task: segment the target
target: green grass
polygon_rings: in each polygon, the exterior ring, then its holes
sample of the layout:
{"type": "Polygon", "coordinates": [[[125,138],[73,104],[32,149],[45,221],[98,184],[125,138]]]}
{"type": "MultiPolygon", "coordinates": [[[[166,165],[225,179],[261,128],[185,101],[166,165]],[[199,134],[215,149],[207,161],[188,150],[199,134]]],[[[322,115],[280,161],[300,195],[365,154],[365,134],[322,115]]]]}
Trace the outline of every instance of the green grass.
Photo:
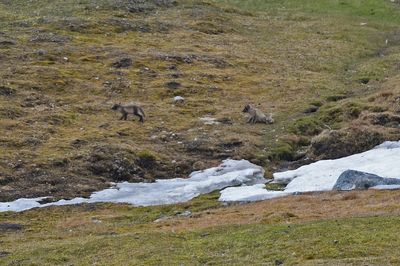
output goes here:
{"type": "Polygon", "coordinates": [[[328,15],[341,17],[346,16],[352,19],[367,19],[370,21],[394,23],[400,22],[398,4],[389,1],[371,0],[287,0],[283,1],[277,0],[251,0],[247,1],[233,0],[217,0],[216,2],[235,5],[241,8],[253,11],[261,11],[274,12],[277,10],[287,12],[294,12],[292,11],[312,13],[318,16],[323,15],[328,15]]]}
{"type": "MultiPolygon", "coordinates": [[[[330,220],[287,225],[283,224],[260,224],[225,226],[177,233],[171,232],[151,230],[147,227],[140,226],[129,214],[125,216],[109,220],[102,220],[100,224],[76,225],[62,225],[64,214],[51,220],[57,220],[57,228],[51,222],[40,225],[36,222],[28,222],[34,226],[23,233],[7,233],[2,236],[2,251],[11,252],[8,256],[0,258],[1,265],[11,265],[15,263],[22,265],[91,265],[95,263],[99,265],[187,265],[202,265],[206,264],[217,265],[256,265],[263,264],[272,265],[280,261],[286,265],[305,264],[365,263],[372,264],[398,263],[398,252],[395,247],[399,245],[399,234],[397,228],[400,217],[372,217],[330,220]],[[19,244],[15,245],[16,240],[19,244]]],[[[96,217],[91,218],[96,222],[96,217]]]]}

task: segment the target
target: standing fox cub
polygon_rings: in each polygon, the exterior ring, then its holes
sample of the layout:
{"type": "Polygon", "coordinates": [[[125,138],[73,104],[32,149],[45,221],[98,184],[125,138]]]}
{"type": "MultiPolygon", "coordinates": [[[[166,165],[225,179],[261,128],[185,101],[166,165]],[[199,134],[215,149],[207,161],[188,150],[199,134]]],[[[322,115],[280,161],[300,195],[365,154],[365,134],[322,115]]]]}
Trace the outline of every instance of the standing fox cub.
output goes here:
{"type": "Polygon", "coordinates": [[[265,115],[263,112],[255,108],[248,104],[244,107],[244,108],[242,112],[250,114],[247,120],[247,123],[263,123],[270,124],[274,123],[274,119],[272,118],[272,114],[265,115]]]}
{"type": "Polygon", "coordinates": [[[118,104],[114,104],[111,109],[117,111],[119,111],[122,115],[120,119],[121,120],[127,120],[128,113],[129,114],[135,115],[139,117],[139,121],[143,123],[144,121],[145,114],[142,108],[139,106],[135,104],[129,104],[123,105],[120,103],[118,104]]]}

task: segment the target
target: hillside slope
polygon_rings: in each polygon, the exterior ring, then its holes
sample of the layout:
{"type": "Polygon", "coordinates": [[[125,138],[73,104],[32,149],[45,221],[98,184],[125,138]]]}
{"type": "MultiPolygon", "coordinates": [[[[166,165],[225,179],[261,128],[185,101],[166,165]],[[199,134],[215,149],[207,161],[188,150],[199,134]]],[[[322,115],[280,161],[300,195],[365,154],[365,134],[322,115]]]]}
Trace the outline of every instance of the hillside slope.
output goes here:
{"type": "Polygon", "coordinates": [[[299,1],[245,1],[171,1],[106,0],[64,1],[13,1],[1,0],[0,5],[0,129],[0,201],[7,201],[22,197],[45,196],[63,197],[86,196],[91,192],[109,186],[110,181],[142,181],[157,178],[185,177],[193,170],[214,165],[228,157],[249,159],[271,170],[291,166],[291,161],[301,165],[305,159],[337,157],[368,149],[385,139],[394,139],[399,137],[399,91],[397,74],[400,36],[396,26],[399,21],[397,3],[377,1],[344,1],[334,4],[328,0],[312,6],[299,1]],[[119,114],[112,112],[111,105],[117,102],[140,102],[148,115],[144,125],[134,121],[119,121],[119,114]],[[263,110],[274,114],[276,124],[247,126],[241,110],[246,103],[251,103],[263,110]],[[346,129],[327,133],[310,148],[312,138],[324,129],[346,129]],[[172,98],[178,94],[186,98],[185,105],[173,105],[172,98]],[[219,124],[206,126],[201,117],[214,117],[219,124]],[[326,147],[331,142],[338,143],[335,151],[328,153],[326,147]],[[355,143],[354,149],[347,149],[348,143],[355,143]]]}

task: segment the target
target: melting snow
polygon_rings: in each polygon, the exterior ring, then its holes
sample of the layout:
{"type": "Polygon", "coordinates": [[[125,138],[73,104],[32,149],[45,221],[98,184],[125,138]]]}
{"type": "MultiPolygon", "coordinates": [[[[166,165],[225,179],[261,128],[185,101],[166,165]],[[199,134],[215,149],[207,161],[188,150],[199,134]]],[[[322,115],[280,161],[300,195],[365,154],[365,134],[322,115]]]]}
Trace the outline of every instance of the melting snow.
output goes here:
{"type": "Polygon", "coordinates": [[[400,178],[400,141],[395,142],[386,142],[378,146],[371,150],[361,153],[334,160],[323,160],[307,165],[301,167],[295,170],[278,173],[274,173],[274,182],[281,183],[288,183],[285,192],[292,192],[323,191],[331,190],[336,182],[341,173],[347,170],[355,170],[375,174],[382,177],[395,178],[400,178]]]}
{"type": "Polygon", "coordinates": [[[40,197],[38,198],[31,198],[29,199],[25,198],[21,198],[12,202],[0,202],[0,212],[5,211],[21,211],[38,207],[42,204],[38,203],[45,198],[46,197],[40,197]]]}
{"type": "Polygon", "coordinates": [[[258,184],[250,186],[230,187],[225,189],[221,191],[221,195],[218,201],[223,201],[230,202],[239,201],[244,202],[265,200],[280,197],[286,196],[292,194],[282,191],[270,191],[266,189],[264,184],[258,184]]]}
{"type": "MultiPolygon", "coordinates": [[[[93,193],[89,198],[77,198],[70,200],[61,200],[56,202],[44,204],[39,203],[43,198],[21,199],[11,202],[0,203],[0,211],[21,211],[33,208],[50,206],[102,202],[125,203],[141,206],[171,204],[185,202],[199,195],[222,189],[219,201],[257,201],[290,195],[299,192],[331,190],[342,172],[349,170],[355,170],[375,174],[382,177],[400,178],[400,142],[386,142],[366,152],[334,160],[324,160],[289,171],[274,174],[274,182],[287,184],[285,191],[271,191],[264,189],[264,183],[268,182],[264,178],[264,169],[245,160],[225,160],[220,166],[192,173],[188,179],[182,179],[158,180],[154,183],[119,183],[114,187],[93,193]]],[[[373,187],[375,189],[400,189],[398,185],[373,187]]]]}
{"type": "Polygon", "coordinates": [[[44,204],[38,203],[44,198],[26,199],[20,199],[13,202],[0,203],[0,211],[21,211],[37,207],[67,205],[83,203],[108,202],[119,203],[126,203],[141,206],[159,205],[185,202],[199,195],[222,189],[231,186],[236,186],[244,184],[249,185],[265,183],[264,174],[264,169],[245,160],[225,160],[220,166],[192,173],[188,179],[180,179],[158,180],[153,183],[118,183],[116,187],[103,190],[92,194],[89,199],[83,198],[77,198],[70,200],[61,200],[56,202],[44,204]]]}
{"type": "MultiPolygon", "coordinates": [[[[366,152],[334,160],[323,160],[318,162],[303,166],[295,170],[278,173],[274,173],[274,183],[280,183],[287,184],[285,191],[269,191],[263,188],[263,185],[235,187],[227,188],[221,191],[220,201],[255,201],[268,199],[290,195],[299,192],[303,192],[332,190],[333,187],[341,173],[347,170],[355,170],[362,171],[378,175],[382,177],[400,178],[400,141],[395,142],[386,142],[366,152]]],[[[374,186],[373,189],[400,189],[399,185],[374,186]]]]}
{"type": "Polygon", "coordinates": [[[395,190],[400,189],[400,185],[379,185],[377,186],[372,187],[369,189],[384,190],[395,190]]]}

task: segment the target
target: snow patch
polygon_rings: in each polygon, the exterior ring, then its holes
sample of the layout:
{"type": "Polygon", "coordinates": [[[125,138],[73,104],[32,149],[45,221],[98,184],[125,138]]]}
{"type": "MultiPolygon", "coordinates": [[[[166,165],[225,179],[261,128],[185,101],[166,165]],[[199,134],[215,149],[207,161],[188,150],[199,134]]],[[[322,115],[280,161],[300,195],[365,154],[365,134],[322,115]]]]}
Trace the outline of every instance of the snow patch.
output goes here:
{"type": "Polygon", "coordinates": [[[277,173],[274,173],[274,182],[279,183],[288,183],[285,192],[299,192],[322,191],[332,190],[333,187],[341,173],[347,170],[355,170],[374,174],[382,177],[395,178],[400,178],[400,141],[395,142],[385,142],[371,150],[361,153],[334,160],[323,160],[307,165],[301,167],[295,170],[277,173]]]}
{"type": "MultiPolygon", "coordinates": [[[[93,193],[89,198],[77,198],[70,200],[61,200],[56,202],[44,204],[39,203],[45,198],[21,199],[11,202],[0,203],[0,212],[9,211],[22,211],[33,208],[40,207],[102,202],[126,203],[138,206],[163,205],[185,202],[199,195],[222,189],[219,200],[228,202],[239,201],[258,201],[295,194],[299,192],[324,191],[331,190],[339,177],[345,170],[355,170],[373,174],[383,177],[400,179],[400,141],[395,142],[385,142],[371,150],[365,152],[334,160],[324,160],[297,168],[299,169],[274,174],[274,182],[287,184],[285,191],[270,191],[265,188],[264,169],[245,160],[225,160],[220,166],[192,173],[187,179],[158,180],[153,183],[117,183],[114,187],[93,193]]],[[[371,189],[400,189],[399,185],[375,186],[371,189]]]]}
{"type": "Polygon", "coordinates": [[[396,190],[400,189],[400,185],[379,185],[377,186],[372,187],[369,189],[382,190],[396,190]]]}
{"type": "Polygon", "coordinates": [[[280,197],[286,196],[292,194],[282,191],[270,191],[266,189],[264,184],[255,184],[257,185],[250,186],[230,187],[225,189],[221,191],[221,195],[218,201],[231,202],[236,202],[238,201],[243,202],[258,201],[270,199],[280,197]]]}
{"type": "Polygon", "coordinates": [[[34,208],[39,207],[41,206],[40,201],[46,198],[47,197],[41,197],[37,198],[29,198],[31,199],[23,198],[19,199],[12,202],[0,202],[0,212],[9,211],[22,211],[34,208]]]}
{"type": "MultiPolygon", "coordinates": [[[[371,150],[366,152],[334,160],[324,160],[303,166],[295,170],[287,171],[278,173],[274,173],[274,183],[288,184],[284,191],[269,191],[264,188],[264,185],[244,186],[227,188],[221,191],[220,201],[256,201],[291,195],[299,192],[328,191],[332,189],[340,175],[347,170],[355,170],[375,174],[382,177],[395,178],[400,178],[400,141],[395,142],[385,142],[371,150]]],[[[374,186],[373,189],[400,189],[399,185],[374,186]]]]}
{"type": "Polygon", "coordinates": [[[0,212],[9,211],[21,211],[33,208],[41,207],[67,205],[83,203],[109,202],[116,203],[126,203],[138,206],[145,206],[171,204],[185,202],[201,194],[205,194],[231,186],[236,186],[244,184],[249,185],[265,183],[264,174],[264,169],[245,160],[233,160],[227,159],[220,166],[192,173],[188,179],[183,179],[179,178],[166,180],[158,180],[153,183],[129,183],[127,182],[119,183],[114,187],[93,193],[89,198],[77,198],[70,200],[62,200],[55,202],[44,204],[38,202],[44,198],[28,199],[19,199],[13,202],[0,203],[0,212]]]}

